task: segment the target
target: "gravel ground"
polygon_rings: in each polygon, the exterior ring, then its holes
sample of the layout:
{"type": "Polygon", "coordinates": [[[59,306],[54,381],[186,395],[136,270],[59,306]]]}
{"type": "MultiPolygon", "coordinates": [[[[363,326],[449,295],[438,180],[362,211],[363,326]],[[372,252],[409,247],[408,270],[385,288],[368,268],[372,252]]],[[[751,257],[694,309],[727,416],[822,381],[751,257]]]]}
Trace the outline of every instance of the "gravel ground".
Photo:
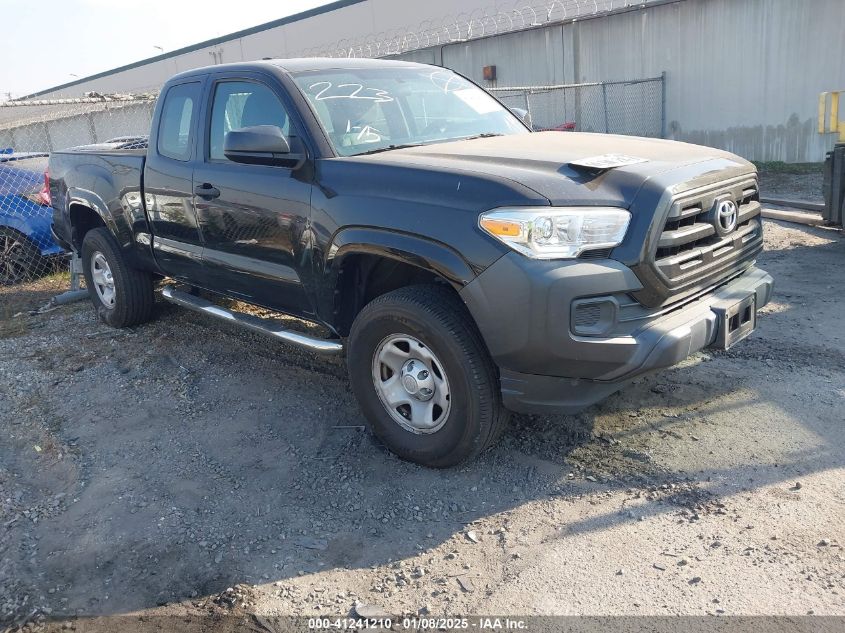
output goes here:
{"type": "Polygon", "coordinates": [[[45,304],[53,287],[0,292],[0,629],[5,625],[46,631],[88,623],[88,630],[114,630],[108,617],[124,614],[120,630],[130,630],[159,615],[171,616],[169,631],[192,615],[206,615],[206,630],[227,630],[226,613],[247,618],[258,631],[266,618],[286,614],[344,615],[378,608],[394,614],[737,615],[845,615],[845,431],[842,412],[845,398],[845,241],[838,231],[767,222],[766,251],[759,262],[777,278],[776,298],[761,313],[758,333],[729,352],[706,351],[667,371],[645,378],[579,416],[517,416],[497,447],[462,468],[434,472],[400,461],[383,450],[364,429],[340,360],[326,361],[217,324],[197,315],[159,302],[154,321],[133,331],[112,331],[97,322],[87,302],[39,315],[15,314],[45,304]]]}

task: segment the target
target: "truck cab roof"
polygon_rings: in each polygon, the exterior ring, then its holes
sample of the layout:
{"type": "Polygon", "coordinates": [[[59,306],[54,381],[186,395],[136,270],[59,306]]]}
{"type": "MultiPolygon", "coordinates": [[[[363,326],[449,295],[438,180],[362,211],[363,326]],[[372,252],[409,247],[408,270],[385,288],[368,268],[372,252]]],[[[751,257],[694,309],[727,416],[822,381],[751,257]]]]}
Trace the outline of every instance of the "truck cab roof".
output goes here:
{"type": "Polygon", "coordinates": [[[406,61],[359,58],[295,58],[287,59],[280,58],[240,62],[208,66],[188,70],[173,76],[169,81],[174,82],[185,78],[204,75],[211,72],[232,71],[269,71],[273,73],[281,71],[287,73],[305,72],[314,70],[351,69],[366,69],[412,67],[427,68],[429,65],[406,61]]]}

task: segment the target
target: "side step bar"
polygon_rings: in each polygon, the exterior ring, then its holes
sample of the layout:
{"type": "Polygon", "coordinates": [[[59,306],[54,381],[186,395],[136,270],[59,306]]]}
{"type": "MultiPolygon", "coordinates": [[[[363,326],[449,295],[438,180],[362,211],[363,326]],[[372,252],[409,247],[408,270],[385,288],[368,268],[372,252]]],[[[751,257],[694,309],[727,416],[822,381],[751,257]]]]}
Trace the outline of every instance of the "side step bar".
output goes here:
{"type": "Polygon", "coordinates": [[[250,330],[267,335],[277,340],[303,348],[321,355],[336,355],[342,353],[344,347],[340,342],[312,337],[301,333],[279,327],[277,323],[247,314],[226,309],[205,299],[179,290],[169,285],[162,288],[162,296],[168,301],[180,306],[218,318],[244,327],[250,330]]]}

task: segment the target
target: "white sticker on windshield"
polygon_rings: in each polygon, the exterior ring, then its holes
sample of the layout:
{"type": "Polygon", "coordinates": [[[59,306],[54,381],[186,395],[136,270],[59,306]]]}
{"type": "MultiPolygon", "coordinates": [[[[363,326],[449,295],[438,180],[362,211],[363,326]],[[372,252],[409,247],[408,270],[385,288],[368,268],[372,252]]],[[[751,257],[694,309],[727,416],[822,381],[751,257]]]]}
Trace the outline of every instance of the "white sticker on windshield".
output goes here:
{"type": "Polygon", "coordinates": [[[649,160],[643,158],[618,154],[608,154],[572,161],[568,164],[575,167],[584,167],[592,169],[608,169],[647,162],[649,160]]]}
{"type": "Polygon", "coordinates": [[[486,114],[497,111],[499,108],[498,103],[480,90],[473,88],[467,88],[451,92],[458,97],[478,114],[486,114]]]}

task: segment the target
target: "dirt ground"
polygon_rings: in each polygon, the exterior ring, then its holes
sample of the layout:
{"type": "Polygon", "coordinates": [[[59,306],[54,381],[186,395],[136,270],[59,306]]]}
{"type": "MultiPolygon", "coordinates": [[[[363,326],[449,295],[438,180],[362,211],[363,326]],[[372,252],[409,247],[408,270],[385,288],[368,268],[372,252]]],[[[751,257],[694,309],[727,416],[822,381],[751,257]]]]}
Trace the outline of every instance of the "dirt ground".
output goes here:
{"type": "Polygon", "coordinates": [[[821,168],[811,167],[803,168],[786,166],[781,169],[764,169],[760,171],[759,178],[761,195],[765,198],[791,200],[795,200],[823,204],[824,200],[823,188],[824,178],[821,168]]]}
{"type": "Polygon", "coordinates": [[[0,626],[44,630],[88,626],[120,631],[163,615],[184,623],[205,615],[206,630],[224,630],[232,613],[257,630],[271,630],[266,619],[285,614],[346,615],[352,613],[430,614],[687,615],[845,615],[845,240],[839,231],[766,222],[766,250],[759,263],[777,279],[775,300],[761,312],[758,332],[731,351],[698,353],[676,368],[645,378],[579,416],[516,416],[499,445],[463,468],[431,471],[394,459],[367,434],[340,361],[324,361],[159,302],[154,321],[133,331],[112,331],[96,321],[87,301],[35,316],[25,312],[46,303],[54,288],[1,291],[0,306],[0,626]],[[126,616],[116,629],[105,616],[126,616]]]}

